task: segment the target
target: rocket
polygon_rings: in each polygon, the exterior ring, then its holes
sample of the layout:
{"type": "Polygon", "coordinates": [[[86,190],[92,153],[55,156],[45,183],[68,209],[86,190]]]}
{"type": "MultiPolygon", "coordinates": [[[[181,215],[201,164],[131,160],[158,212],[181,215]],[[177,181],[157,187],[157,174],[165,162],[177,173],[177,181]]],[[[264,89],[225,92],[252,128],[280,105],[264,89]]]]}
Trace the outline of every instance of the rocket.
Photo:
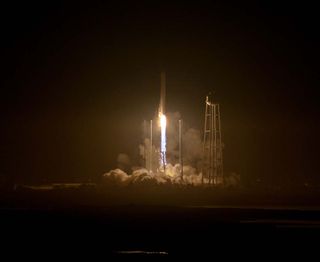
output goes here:
{"type": "Polygon", "coordinates": [[[161,72],[161,79],[160,96],[159,113],[159,115],[162,114],[164,115],[166,110],[166,92],[166,76],[165,72],[161,72]]]}

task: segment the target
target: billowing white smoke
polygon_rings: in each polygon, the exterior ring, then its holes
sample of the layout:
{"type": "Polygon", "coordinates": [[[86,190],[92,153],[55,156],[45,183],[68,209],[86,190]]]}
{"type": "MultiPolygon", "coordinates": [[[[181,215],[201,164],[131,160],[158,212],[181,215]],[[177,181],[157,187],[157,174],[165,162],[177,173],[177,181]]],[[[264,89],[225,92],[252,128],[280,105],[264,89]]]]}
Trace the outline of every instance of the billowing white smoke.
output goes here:
{"type": "Polygon", "coordinates": [[[126,182],[128,178],[128,176],[125,172],[120,169],[114,169],[116,170],[111,170],[111,171],[103,175],[103,182],[111,186],[121,186],[125,185],[126,182]]]}
{"type": "MultiPolygon", "coordinates": [[[[135,185],[145,186],[162,185],[192,185],[197,186],[202,185],[201,164],[203,149],[200,131],[192,128],[187,128],[184,126],[182,134],[183,148],[183,178],[179,161],[179,120],[181,117],[179,112],[167,113],[168,124],[167,129],[167,164],[164,170],[159,167],[159,154],[160,142],[159,130],[153,129],[153,145],[151,149],[150,144],[150,134],[145,128],[143,137],[144,143],[139,146],[139,151],[142,161],[139,167],[132,168],[132,163],[128,155],[121,153],[117,157],[118,168],[105,173],[102,178],[105,185],[121,187],[135,185]],[[141,165],[147,167],[142,169],[141,165]]],[[[240,185],[240,174],[232,173],[223,177],[225,187],[236,187],[240,185]]],[[[209,182],[204,177],[204,183],[209,182]]],[[[154,123],[157,121],[154,118],[154,123]]]]}
{"type": "MultiPolygon", "coordinates": [[[[118,169],[113,170],[103,175],[103,180],[105,184],[122,186],[137,185],[168,185],[172,184],[181,185],[201,185],[201,179],[200,170],[202,155],[202,149],[201,132],[195,129],[183,127],[182,137],[183,149],[183,178],[181,175],[181,167],[179,161],[179,120],[182,117],[178,111],[173,113],[167,113],[167,119],[168,123],[167,128],[167,163],[165,167],[165,173],[159,166],[160,136],[159,131],[160,129],[154,124],[153,137],[153,146],[151,150],[149,137],[151,133],[146,130],[146,125],[144,128],[144,144],[139,146],[140,155],[143,160],[141,164],[148,168],[136,168],[131,174],[131,162],[129,156],[123,153],[118,155],[118,169]],[[152,165],[152,173],[150,170],[152,165]]],[[[157,119],[155,119],[153,123],[157,123],[157,119]]]]}
{"type": "Polygon", "coordinates": [[[184,174],[182,178],[179,165],[172,166],[171,164],[168,164],[166,168],[166,175],[162,172],[154,173],[148,171],[147,169],[143,168],[135,170],[131,175],[126,174],[125,172],[120,169],[111,170],[103,175],[103,181],[105,185],[114,186],[122,186],[139,185],[143,186],[166,185],[201,185],[201,176],[197,174],[195,168],[188,166],[183,167],[184,174]]]}

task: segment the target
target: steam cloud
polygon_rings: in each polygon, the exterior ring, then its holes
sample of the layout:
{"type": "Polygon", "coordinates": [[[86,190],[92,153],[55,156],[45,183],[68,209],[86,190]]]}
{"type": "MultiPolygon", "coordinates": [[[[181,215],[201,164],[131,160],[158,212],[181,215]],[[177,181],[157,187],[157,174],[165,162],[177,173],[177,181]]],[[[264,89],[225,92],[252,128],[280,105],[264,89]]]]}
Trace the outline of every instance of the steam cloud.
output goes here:
{"type": "MultiPolygon", "coordinates": [[[[179,161],[179,120],[181,116],[179,112],[167,113],[168,122],[167,129],[167,162],[165,174],[159,171],[150,172],[145,166],[148,153],[150,150],[150,141],[147,126],[144,126],[143,139],[143,144],[139,145],[139,153],[142,160],[142,167],[132,167],[132,163],[129,156],[123,153],[119,154],[117,160],[118,168],[103,174],[103,180],[106,185],[113,186],[119,186],[142,185],[146,186],[153,185],[192,185],[196,186],[202,184],[201,177],[201,163],[203,151],[203,146],[201,138],[201,132],[193,128],[183,128],[182,133],[183,155],[183,178],[181,175],[181,167],[179,161]]],[[[152,166],[155,167],[159,165],[159,155],[156,153],[160,145],[159,145],[157,129],[155,127],[154,132],[154,138],[152,151],[154,152],[152,159],[152,166]]],[[[239,184],[241,177],[237,174],[233,173],[225,179],[225,185],[235,186],[239,184]]],[[[153,120],[156,126],[158,118],[153,120]]]]}
{"type": "Polygon", "coordinates": [[[201,176],[196,173],[194,168],[190,166],[183,166],[184,174],[183,179],[180,174],[180,169],[179,165],[171,166],[173,165],[169,164],[167,166],[166,174],[158,172],[159,173],[150,173],[147,169],[143,168],[138,169],[134,171],[129,175],[120,169],[111,170],[103,175],[103,181],[105,185],[112,186],[121,186],[119,187],[134,185],[138,185],[143,186],[176,184],[177,185],[201,185],[201,176]]]}
{"type": "MultiPolygon", "coordinates": [[[[188,184],[197,185],[201,184],[201,179],[199,167],[202,156],[202,148],[201,135],[200,131],[192,128],[185,130],[184,128],[182,133],[184,166],[183,167],[183,178],[181,175],[181,167],[179,161],[179,120],[182,117],[178,111],[173,113],[167,113],[168,124],[167,129],[167,162],[165,175],[163,172],[151,172],[144,167],[132,168],[130,158],[127,154],[121,153],[118,156],[117,160],[118,168],[110,171],[104,174],[103,177],[105,184],[118,186],[139,185],[153,185],[176,184],[188,184]],[[132,170],[130,175],[130,169],[132,170]]],[[[145,160],[149,149],[150,149],[150,141],[148,137],[148,133],[145,127],[143,136],[144,143],[139,146],[139,152],[141,157],[145,160]]],[[[157,166],[159,161],[157,153],[155,153],[152,160],[153,166],[157,166]]],[[[157,139],[155,139],[152,151],[156,152],[159,145],[157,139]]],[[[154,133],[154,137],[157,137],[159,131],[155,128],[154,133]]],[[[155,126],[158,120],[159,119],[154,119],[155,126]]]]}

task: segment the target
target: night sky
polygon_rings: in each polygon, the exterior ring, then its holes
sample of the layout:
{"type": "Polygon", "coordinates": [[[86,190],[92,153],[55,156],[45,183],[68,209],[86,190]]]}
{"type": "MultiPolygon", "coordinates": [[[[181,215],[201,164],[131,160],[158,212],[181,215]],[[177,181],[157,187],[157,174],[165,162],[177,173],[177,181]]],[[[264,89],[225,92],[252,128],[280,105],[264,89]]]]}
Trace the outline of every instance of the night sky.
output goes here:
{"type": "Polygon", "coordinates": [[[215,90],[215,99],[221,104],[225,167],[226,172],[237,172],[246,180],[253,181],[259,178],[268,182],[284,184],[295,181],[320,180],[319,171],[320,126],[319,121],[320,108],[317,90],[319,86],[319,38],[317,5],[306,2],[282,4],[268,1],[261,3],[238,1],[237,5],[210,1],[175,2],[133,1],[129,4],[121,1],[108,1],[104,3],[68,4],[56,1],[50,4],[44,3],[11,3],[1,7],[1,95],[0,174],[20,181],[73,180],[95,179],[115,166],[118,153],[127,153],[134,159],[138,153],[138,145],[141,140],[141,124],[144,119],[151,119],[158,107],[160,88],[160,70],[165,69],[167,76],[167,111],[181,113],[186,126],[202,130],[203,126],[205,94],[215,90]]]}

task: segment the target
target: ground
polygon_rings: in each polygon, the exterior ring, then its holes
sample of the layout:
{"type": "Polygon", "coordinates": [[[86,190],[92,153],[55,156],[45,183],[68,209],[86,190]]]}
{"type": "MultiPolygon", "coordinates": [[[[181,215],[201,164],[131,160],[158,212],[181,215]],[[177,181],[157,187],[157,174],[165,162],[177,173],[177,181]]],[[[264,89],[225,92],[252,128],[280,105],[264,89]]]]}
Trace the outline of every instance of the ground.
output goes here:
{"type": "Polygon", "coordinates": [[[223,256],[228,257],[254,256],[258,250],[258,258],[281,253],[285,255],[298,253],[309,254],[315,252],[316,238],[320,236],[320,207],[316,193],[304,193],[264,192],[205,188],[161,189],[121,188],[114,190],[98,188],[73,189],[40,190],[26,189],[2,193],[0,215],[3,227],[2,236],[4,240],[4,251],[12,250],[12,254],[33,254],[38,256],[43,253],[51,258],[65,256],[93,259],[102,256],[106,257],[113,256],[148,256],[207,257],[223,256]]]}

